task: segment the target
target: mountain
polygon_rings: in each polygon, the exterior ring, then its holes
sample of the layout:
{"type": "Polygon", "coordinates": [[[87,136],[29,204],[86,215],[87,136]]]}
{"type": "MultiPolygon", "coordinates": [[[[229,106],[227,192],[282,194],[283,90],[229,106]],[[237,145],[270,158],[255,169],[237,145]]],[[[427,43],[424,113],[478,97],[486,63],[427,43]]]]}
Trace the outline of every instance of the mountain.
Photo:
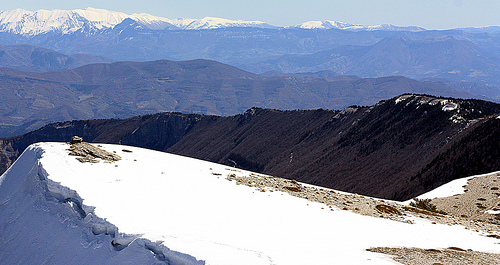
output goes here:
{"type": "MultiPolygon", "coordinates": [[[[64,34],[68,34],[80,31],[85,31],[90,33],[112,28],[128,19],[138,22],[143,27],[155,30],[199,30],[241,27],[260,28],[280,28],[260,21],[254,21],[232,20],[222,18],[208,17],[197,19],[182,18],[172,19],[154,16],[145,13],[128,15],[124,13],[93,8],[88,8],[84,9],[68,10],[48,10],[28,11],[20,9],[10,10],[12,11],[5,10],[0,12],[0,32],[7,32],[16,34],[32,36],[54,32],[59,32],[64,34]]],[[[388,24],[369,26],[355,25],[341,22],[325,20],[326,21],[310,21],[292,27],[307,29],[341,29],[358,31],[363,30],[371,31],[376,30],[405,31],[421,31],[426,29],[415,27],[400,27],[388,24]]]]}
{"type": "Polygon", "coordinates": [[[121,61],[147,61],[163,59],[176,60],[209,59],[241,67],[263,61],[274,59],[284,55],[301,55],[315,53],[346,45],[373,45],[384,39],[397,36],[415,40],[449,37],[469,41],[493,57],[500,58],[500,39],[495,32],[471,32],[460,29],[436,31],[413,27],[399,27],[391,25],[363,26],[327,20],[306,22],[298,26],[282,27],[274,27],[263,22],[234,20],[207,17],[202,19],[168,19],[145,14],[127,14],[99,9],[88,8],[84,10],[25,11],[20,9],[0,12],[0,43],[4,45],[29,44],[55,50],[67,54],[83,53],[97,55],[121,61]]]}
{"type": "Polygon", "coordinates": [[[263,22],[255,21],[231,20],[218,18],[208,17],[201,19],[169,19],[150,15],[145,13],[128,15],[124,13],[93,8],[88,8],[84,9],[68,10],[47,10],[29,11],[18,9],[0,12],[0,32],[5,32],[29,36],[35,36],[55,32],[63,34],[71,34],[79,31],[94,34],[103,30],[112,28],[128,19],[132,20],[140,24],[144,28],[156,30],[173,29],[193,30],[233,27],[273,27],[263,22]]]}
{"type": "Polygon", "coordinates": [[[90,142],[118,143],[174,153],[295,180],[307,183],[380,198],[406,200],[455,179],[498,170],[500,166],[500,151],[498,142],[500,138],[500,104],[476,100],[466,100],[407,94],[366,107],[352,106],[341,111],[325,110],[309,110],[283,111],[253,108],[242,114],[224,117],[174,113],[164,113],[124,119],[77,121],[51,124],[25,135],[2,139],[0,160],[4,171],[29,144],[43,141],[67,141],[74,135],[78,135],[90,142]]]}
{"type": "MultiPolygon", "coordinates": [[[[236,264],[266,265],[277,264],[392,264],[403,257],[416,263],[424,263],[438,261],[453,264],[481,260],[488,264],[499,263],[500,257],[497,245],[499,229],[493,222],[474,222],[455,215],[445,215],[408,206],[407,204],[350,194],[241,170],[218,164],[139,148],[120,145],[102,145],[92,146],[86,143],[39,143],[28,147],[11,169],[0,177],[0,225],[3,239],[0,243],[0,257],[3,263],[106,264],[219,264],[223,265],[236,264]],[[94,162],[80,162],[87,149],[94,162]]],[[[469,202],[451,197],[454,206],[469,202]]],[[[479,196],[489,195],[489,190],[481,188],[479,196]]],[[[459,195],[470,195],[462,188],[459,195]]],[[[487,177],[499,180],[494,173],[487,177]]],[[[485,180],[479,176],[472,180],[485,180]]]]}
{"type": "Polygon", "coordinates": [[[255,72],[264,72],[274,70],[291,73],[326,70],[330,70],[343,75],[354,75],[364,77],[375,77],[395,75],[400,75],[416,79],[437,78],[473,82],[493,86],[492,90],[485,95],[489,97],[498,99],[500,95],[500,81],[496,79],[500,74],[500,60],[491,57],[470,42],[449,37],[421,40],[417,41],[402,37],[391,37],[383,40],[372,46],[345,46],[330,50],[308,55],[286,55],[276,59],[258,63],[245,69],[255,72]]]}
{"type": "Polygon", "coordinates": [[[381,30],[390,31],[405,31],[416,32],[423,31],[426,29],[419,27],[414,26],[406,27],[402,27],[389,24],[385,24],[370,26],[357,25],[336,21],[326,20],[321,21],[310,21],[299,24],[293,27],[304,29],[337,29],[353,31],[360,31],[364,30],[369,31],[381,30]]]}
{"type": "Polygon", "coordinates": [[[53,50],[46,49],[39,47],[28,45],[8,45],[4,46],[0,45],[0,67],[16,69],[22,71],[37,72],[60,71],[80,67],[84,65],[98,63],[111,63],[113,60],[99,56],[80,54],[66,55],[53,50]]]}
{"type": "Polygon", "coordinates": [[[325,79],[308,75],[291,77],[266,77],[250,73],[231,66],[212,61],[198,60],[177,62],[163,60],[148,62],[120,62],[108,64],[93,64],[65,71],[41,73],[23,72],[5,68],[0,70],[0,120],[0,136],[9,136],[22,134],[39,128],[51,122],[79,119],[124,118],[140,115],[169,111],[215,115],[235,115],[253,107],[284,109],[312,109],[316,108],[341,109],[351,105],[368,105],[404,93],[420,93],[467,98],[478,97],[470,93],[454,89],[441,82],[421,82],[401,77],[389,77],[374,79],[356,79],[337,77],[325,79]]]}

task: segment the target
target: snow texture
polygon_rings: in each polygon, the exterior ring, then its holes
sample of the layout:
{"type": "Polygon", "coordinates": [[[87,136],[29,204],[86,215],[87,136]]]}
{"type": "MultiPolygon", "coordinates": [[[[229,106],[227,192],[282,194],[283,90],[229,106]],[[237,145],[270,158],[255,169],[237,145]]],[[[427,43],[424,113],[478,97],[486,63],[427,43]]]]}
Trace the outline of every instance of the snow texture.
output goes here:
{"type": "MultiPolygon", "coordinates": [[[[39,161],[44,152],[39,146],[33,145],[28,148],[8,171],[0,177],[0,264],[204,264],[192,257],[170,250],[158,242],[153,242],[135,235],[120,233],[117,227],[94,214],[94,207],[83,205],[83,200],[76,191],[61,185],[51,179],[39,161]]],[[[92,186],[92,182],[86,184],[92,186]]],[[[62,166],[68,165],[63,162],[62,166]]]]}
{"type": "Polygon", "coordinates": [[[250,173],[225,166],[185,157],[138,148],[115,145],[102,145],[105,150],[119,154],[123,160],[111,163],[81,163],[67,153],[68,145],[63,143],[39,143],[29,147],[16,162],[0,179],[0,259],[7,264],[78,264],[155,264],[196,264],[203,262],[210,264],[396,264],[389,256],[366,251],[369,247],[393,247],[446,248],[451,246],[500,254],[496,240],[458,226],[432,224],[427,220],[415,218],[413,224],[366,216],[337,209],[332,211],[320,204],[279,192],[260,192],[250,187],[236,184],[224,178],[229,174],[242,176],[250,173]]]}

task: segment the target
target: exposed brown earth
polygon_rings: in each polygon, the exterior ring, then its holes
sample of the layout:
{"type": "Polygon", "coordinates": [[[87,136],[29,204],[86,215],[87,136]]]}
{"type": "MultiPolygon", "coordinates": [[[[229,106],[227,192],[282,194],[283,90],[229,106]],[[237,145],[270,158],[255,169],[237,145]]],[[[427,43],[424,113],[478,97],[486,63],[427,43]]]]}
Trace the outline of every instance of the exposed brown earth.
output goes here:
{"type": "MultiPolygon", "coordinates": [[[[400,202],[375,198],[361,195],[342,192],[320,187],[305,184],[273,176],[269,176],[251,173],[246,176],[238,176],[232,173],[227,173],[226,180],[233,181],[238,185],[244,185],[255,188],[259,192],[284,192],[296,197],[303,198],[315,202],[325,204],[325,209],[336,210],[348,210],[359,214],[389,219],[402,222],[413,223],[414,218],[423,218],[435,223],[451,225],[461,225],[468,229],[482,232],[487,236],[500,239],[500,227],[496,222],[489,219],[483,220],[467,218],[462,217],[463,212],[461,211],[442,214],[412,207],[400,202]]],[[[468,203],[469,198],[466,196],[453,200],[454,205],[460,206],[468,203]]],[[[480,177],[478,182],[486,182],[491,176],[480,177]]],[[[217,175],[224,174],[219,172],[212,172],[217,175]]],[[[496,178],[496,172],[492,175],[496,178]]]]}
{"type": "Polygon", "coordinates": [[[500,173],[495,173],[488,175],[471,179],[470,179],[464,187],[464,193],[458,194],[453,196],[433,199],[431,201],[438,209],[446,212],[452,215],[461,217],[465,219],[490,223],[500,225],[500,173]],[[489,211],[498,212],[494,214],[489,213],[489,211]]]}
{"type": "Polygon", "coordinates": [[[462,250],[452,247],[445,249],[431,249],[409,248],[399,248],[378,247],[367,249],[369,251],[391,255],[395,261],[405,265],[454,265],[458,264],[465,265],[485,265],[500,264],[500,254],[487,253],[470,250],[462,250]]]}

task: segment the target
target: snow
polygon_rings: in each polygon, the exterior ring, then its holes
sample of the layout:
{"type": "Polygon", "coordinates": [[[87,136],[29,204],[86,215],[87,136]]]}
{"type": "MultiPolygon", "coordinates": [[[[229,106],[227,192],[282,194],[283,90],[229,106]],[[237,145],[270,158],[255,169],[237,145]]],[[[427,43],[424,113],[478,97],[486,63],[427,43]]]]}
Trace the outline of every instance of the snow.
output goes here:
{"type": "MultiPolygon", "coordinates": [[[[141,25],[147,28],[155,30],[173,29],[186,30],[193,30],[212,29],[236,27],[279,28],[260,21],[254,21],[232,20],[221,18],[207,17],[200,19],[183,18],[171,19],[151,15],[146,13],[128,15],[124,13],[89,7],[85,9],[67,10],[45,10],[29,11],[18,9],[7,11],[0,11],[0,32],[9,32],[17,34],[32,36],[55,31],[67,34],[83,29],[96,31],[105,29],[112,28],[128,18],[138,22],[141,25]]],[[[366,30],[368,31],[381,30],[400,31],[404,30],[409,31],[421,31],[425,29],[417,27],[402,27],[386,24],[371,26],[364,26],[329,20],[322,21],[309,21],[289,28],[318,29],[338,29],[354,31],[366,30]]]]}
{"type": "Polygon", "coordinates": [[[14,260],[21,257],[29,263],[32,251],[36,251],[36,260],[57,260],[72,259],[74,255],[83,258],[98,260],[135,258],[150,261],[151,251],[144,252],[145,246],[157,245],[147,248],[166,252],[170,261],[180,260],[193,265],[198,259],[209,264],[397,264],[386,255],[365,251],[368,247],[390,246],[397,247],[446,248],[451,246],[489,252],[500,253],[495,240],[458,226],[434,224],[422,219],[415,219],[413,224],[360,215],[347,211],[322,209],[323,205],[278,192],[259,192],[254,189],[225,179],[228,174],[247,175],[251,173],[213,163],[145,149],[116,145],[102,145],[105,150],[117,152],[123,159],[113,163],[81,163],[69,155],[65,143],[38,143],[30,146],[10,169],[0,179],[0,225],[4,240],[0,242],[0,260],[14,260]],[[120,251],[110,246],[111,236],[102,231],[109,231],[123,243],[132,243],[120,251]],[[35,250],[28,248],[33,244],[38,244],[35,250]],[[98,233],[88,233],[90,227],[98,233]],[[38,227],[40,223],[44,224],[41,232],[38,227]],[[136,240],[130,235],[140,235],[136,240]],[[78,217],[87,214],[84,220],[78,217]]]}
{"type": "Polygon", "coordinates": [[[337,21],[326,20],[322,21],[310,21],[294,26],[298,28],[309,29],[360,29],[364,27],[360,25],[355,25],[337,21]]]}
{"type": "MultiPolygon", "coordinates": [[[[471,176],[459,179],[454,180],[439,187],[433,190],[416,197],[422,199],[432,199],[436,198],[447,197],[464,193],[464,187],[470,179],[483,176],[489,175],[495,173],[500,173],[500,171],[496,172],[479,175],[471,176]]],[[[410,201],[405,201],[408,203],[413,200],[408,200],[410,201]]]]}
{"type": "Polygon", "coordinates": [[[443,112],[444,111],[449,111],[456,110],[458,108],[458,104],[450,101],[448,100],[442,100],[441,103],[443,112]]]}
{"type": "Polygon", "coordinates": [[[411,95],[409,94],[407,95],[402,95],[395,100],[395,103],[398,104],[400,102],[404,101],[413,96],[415,95],[411,95]]]}
{"type": "Polygon", "coordinates": [[[259,21],[254,21],[232,20],[227,19],[210,17],[206,17],[202,19],[180,19],[172,20],[169,22],[181,29],[189,30],[210,29],[233,27],[254,27],[268,28],[273,27],[263,22],[259,21]]]}
{"type": "Polygon", "coordinates": [[[294,26],[295,28],[312,29],[339,29],[353,31],[363,31],[361,30],[372,31],[382,30],[391,31],[411,31],[416,32],[425,30],[424,28],[412,26],[408,27],[402,27],[389,24],[382,24],[380,25],[366,26],[346,23],[337,21],[327,20],[321,21],[310,21],[299,24],[294,26]]]}
{"type": "Polygon", "coordinates": [[[31,36],[56,31],[66,34],[80,30],[87,27],[92,30],[100,30],[114,27],[126,19],[129,18],[150,29],[161,30],[169,28],[178,29],[210,29],[232,27],[254,27],[269,28],[274,27],[262,22],[256,21],[231,20],[218,18],[208,17],[201,19],[169,19],[150,15],[145,13],[128,15],[124,13],[92,8],[90,7],[85,9],[67,10],[48,10],[29,11],[18,9],[10,11],[0,11],[0,32],[9,32],[31,36]]]}
{"type": "Polygon", "coordinates": [[[495,215],[500,214],[500,210],[487,210],[486,213],[493,215],[495,215]]]}

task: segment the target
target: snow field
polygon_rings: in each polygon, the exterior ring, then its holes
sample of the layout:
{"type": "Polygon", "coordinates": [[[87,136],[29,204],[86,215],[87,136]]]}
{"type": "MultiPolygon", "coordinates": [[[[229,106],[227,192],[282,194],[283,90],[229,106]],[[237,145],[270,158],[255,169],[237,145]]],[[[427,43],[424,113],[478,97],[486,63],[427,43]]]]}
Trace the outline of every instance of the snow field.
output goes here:
{"type": "Polygon", "coordinates": [[[40,163],[49,174],[50,179],[78,192],[85,205],[95,207],[95,214],[118,227],[120,232],[139,235],[152,241],[163,241],[164,245],[173,250],[189,254],[210,264],[395,264],[386,256],[365,251],[369,247],[385,246],[394,247],[446,248],[452,246],[489,252],[499,252],[494,239],[484,237],[463,227],[434,224],[417,218],[414,225],[361,215],[346,211],[321,209],[322,205],[277,192],[260,192],[246,186],[240,186],[225,179],[226,174],[250,174],[221,165],[144,149],[114,145],[103,145],[104,150],[117,152],[123,159],[119,162],[91,164],[78,162],[63,150],[69,146],[59,143],[41,143],[35,147],[45,150],[40,163]],[[123,148],[133,152],[122,152],[123,148]]]}
{"type": "MultiPolygon", "coordinates": [[[[139,148],[114,145],[103,145],[104,150],[117,152],[123,159],[112,163],[80,163],[65,150],[70,146],[63,143],[41,143],[30,146],[11,169],[0,178],[0,226],[3,236],[0,245],[0,255],[4,261],[32,263],[33,259],[42,262],[75,262],[79,260],[106,261],[109,265],[125,261],[163,263],[151,253],[167,249],[188,254],[209,264],[396,264],[388,256],[364,250],[371,247],[400,247],[439,248],[456,247],[498,253],[497,240],[457,226],[434,224],[422,219],[414,218],[414,225],[375,217],[365,216],[337,209],[331,211],[323,205],[278,192],[262,192],[224,179],[228,174],[247,175],[251,173],[208,162],[139,148]],[[140,236],[139,240],[122,234],[113,239],[109,234],[117,234],[117,228],[120,233],[140,236]],[[111,241],[124,244],[113,247],[111,241]],[[162,246],[152,244],[147,242],[162,242],[162,246]]],[[[196,264],[194,260],[181,255],[179,264],[196,264]]]]}

